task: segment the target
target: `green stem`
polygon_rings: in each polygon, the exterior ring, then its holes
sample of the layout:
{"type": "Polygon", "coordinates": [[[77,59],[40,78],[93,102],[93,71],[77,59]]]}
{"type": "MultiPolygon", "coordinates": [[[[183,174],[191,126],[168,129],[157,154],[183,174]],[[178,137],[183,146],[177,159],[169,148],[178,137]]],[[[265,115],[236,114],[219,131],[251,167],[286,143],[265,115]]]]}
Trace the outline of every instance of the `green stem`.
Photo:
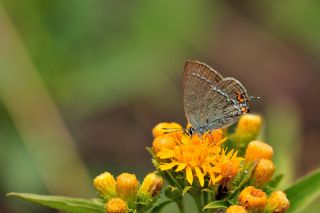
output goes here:
{"type": "Polygon", "coordinates": [[[201,195],[201,192],[197,193],[191,193],[191,195],[195,202],[199,213],[203,212],[202,211],[201,195]]]}
{"type": "MultiPolygon", "coordinates": [[[[202,191],[202,205],[203,207],[207,205],[209,201],[209,193],[205,191],[202,191]]],[[[206,209],[205,212],[207,212],[206,209]]]]}
{"type": "Polygon", "coordinates": [[[171,171],[165,171],[167,175],[168,175],[170,179],[173,183],[172,185],[173,185],[179,188],[180,189],[182,189],[182,187],[179,183],[170,172],[171,171]]]}
{"type": "Polygon", "coordinates": [[[184,207],[182,198],[179,199],[175,201],[178,207],[180,213],[184,213],[185,212],[185,208],[184,207]]]}

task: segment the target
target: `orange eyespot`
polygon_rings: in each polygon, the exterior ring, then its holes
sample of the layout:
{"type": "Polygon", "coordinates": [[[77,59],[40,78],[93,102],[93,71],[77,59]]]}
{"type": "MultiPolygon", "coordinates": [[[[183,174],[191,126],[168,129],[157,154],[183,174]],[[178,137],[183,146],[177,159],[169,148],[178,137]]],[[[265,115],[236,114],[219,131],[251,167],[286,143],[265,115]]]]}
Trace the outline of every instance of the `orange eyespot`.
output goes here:
{"type": "Polygon", "coordinates": [[[239,95],[238,94],[237,99],[240,103],[243,103],[245,100],[243,95],[239,95]]]}
{"type": "Polygon", "coordinates": [[[245,96],[238,91],[236,93],[237,97],[237,101],[241,103],[245,102],[245,96]]]}
{"type": "Polygon", "coordinates": [[[248,111],[249,110],[245,107],[243,106],[240,108],[243,113],[247,113],[248,111]]]}
{"type": "Polygon", "coordinates": [[[241,103],[245,101],[243,97],[244,96],[239,95],[238,97],[237,95],[237,100],[241,103]]]}

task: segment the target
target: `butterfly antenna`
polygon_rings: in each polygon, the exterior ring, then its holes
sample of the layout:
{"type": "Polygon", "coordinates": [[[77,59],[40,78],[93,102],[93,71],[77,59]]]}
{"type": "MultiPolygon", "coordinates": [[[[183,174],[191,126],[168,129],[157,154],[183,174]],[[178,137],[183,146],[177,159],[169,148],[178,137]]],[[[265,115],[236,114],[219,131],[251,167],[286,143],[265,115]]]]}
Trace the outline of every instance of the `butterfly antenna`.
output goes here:
{"type": "Polygon", "coordinates": [[[172,133],[180,131],[185,131],[181,128],[161,128],[165,130],[164,132],[165,134],[172,133]]]}
{"type": "Polygon", "coordinates": [[[161,129],[168,130],[182,130],[182,128],[163,128],[161,129]]]}
{"type": "Polygon", "coordinates": [[[259,99],[261,99],[261,97],[257,96],[258,97],[252,96],[250,96],[250,100],[259,99]]]}

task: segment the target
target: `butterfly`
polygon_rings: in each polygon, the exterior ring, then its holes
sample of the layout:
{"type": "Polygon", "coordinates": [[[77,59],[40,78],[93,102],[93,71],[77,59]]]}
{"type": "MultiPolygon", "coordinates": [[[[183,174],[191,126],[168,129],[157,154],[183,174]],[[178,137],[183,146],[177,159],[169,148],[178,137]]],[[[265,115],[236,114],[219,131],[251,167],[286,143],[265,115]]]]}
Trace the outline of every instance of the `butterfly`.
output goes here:
{"type": "Polygon", "coordinates": [[[196,61],[187,61],[185,64],[183,76],[183,90],[184,94],[183,98],[185,114],[188,121],[191,125],[191,127],[187,129],[187,133],[191,135],[195,133],[201,135],[208,131],[215,129],[226,127],[236,122],[242,114],[250,112],[249,104],[249,100],[260,97],[254,97],[248,96],[246,89],[237,79],[230,77],[224,78],[222,75],[212,68],[204,63],[196,61]]]}

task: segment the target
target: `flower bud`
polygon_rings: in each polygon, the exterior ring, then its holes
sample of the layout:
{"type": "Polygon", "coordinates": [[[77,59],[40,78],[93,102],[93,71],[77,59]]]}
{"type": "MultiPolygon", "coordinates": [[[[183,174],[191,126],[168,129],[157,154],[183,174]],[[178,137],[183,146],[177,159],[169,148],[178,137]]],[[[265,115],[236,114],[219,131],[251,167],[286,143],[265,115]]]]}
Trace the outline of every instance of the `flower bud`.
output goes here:
{"type": "Polygon", "coordinates": [[[260,159],[256,167],[252,177],[253,185],[260,188],[261,187],[263,187],[266,183],[270,181],[273,174],[275,170],[275,166],[274,166],[273,162],[267,159],[260,159]]]}
{"type": "Polygon", "coordinates": [[[128,207],[126,203],[123,199],[119,198],[112,198],[112,199],[108,201],[105,205],[106,213],[128,213],[128,207]]]}
{"type": "Polygon", "coordinates": [[[117,182],[116,188],[117,194],[123,199],[128,202],[132,202],[135,200],[137,193],[139,184],[137,179],[135,175],[133,174],[126,173],[122,173],[117,177],[116,184],[117,182]]]}
{"type": "Polygon", "coordinates": [[[273,150],[271,146],[263,142],[256,140],[249,143],[246,150],[245,159],[246,161],[250,162],[262,159],[267,159],[271,160],[273,155],[273,150]]]}
{"type": "Polygon", "coordinates": [[[287,198],[285,193],[281,191],[276,191],[274,192],[273,192],[269,198],[268,197],[266,208],[266,212],[275,213],[282,213],[286,211],[289,208],[290,204],[289,200],[287,198]]]}
{"type": "Polygon", "coordinates": [[[105,172],[101,174],[94,179],[93,183],[97,191],[106,199],[108,199],[115,196],[116,194],[116,186],[114,177],[108,172],[105,172]]]}
{"type": "Polygon", "coordinates": [[[243,114],[245,115],[241,116],[237,125],[236,130],[235,129],[236,134],[250,134],[255,136],[255,137],[259,134],[262,124],[262,120],[261,116],[252,114],[243,114]]]}
{"type": "Polygon", "coordinates": [[[149,198],[157,196],[160,192],[162,188],[163,184],[163,179],[159,176],[158,176],[154,173],[150,173],[145,177],[143,182],[139,190],[139,195],[149,197],[149,198]]]}
{"type": "Polygon", "coordinates": [[[153,150],[155,154],[156,154],[164,149],[173,149],[176,145],[175,138],[168,135],[161,135],[157,137],[153,140],[153,150]]]}
{"type": "Polygon", "coordinates": [[[263,211],[264,207],[265,207],[267,198],[265,193],[263,191],[252,186],[249,186],[244,189],[241,192],[239,196],[239,204],[245,208],[247,210],[256,212],[263,211]]]}
{"type": "Polygon", "coordinates": [[[154,138],[158,137],[159,136],[167,133],[174,132],[181,130],[183,130],[182,126],[177,123],[172,122],[170,123],[162,122],[164,123],[160,123],[155,126],[152,131],[154,138]]]}
{"type": "Polygon", "coordinates": [[[226,211],[226,213],[247,213],[246,209],[243,207],[238,205],[235,205],[228,207],[226,211]]]}

